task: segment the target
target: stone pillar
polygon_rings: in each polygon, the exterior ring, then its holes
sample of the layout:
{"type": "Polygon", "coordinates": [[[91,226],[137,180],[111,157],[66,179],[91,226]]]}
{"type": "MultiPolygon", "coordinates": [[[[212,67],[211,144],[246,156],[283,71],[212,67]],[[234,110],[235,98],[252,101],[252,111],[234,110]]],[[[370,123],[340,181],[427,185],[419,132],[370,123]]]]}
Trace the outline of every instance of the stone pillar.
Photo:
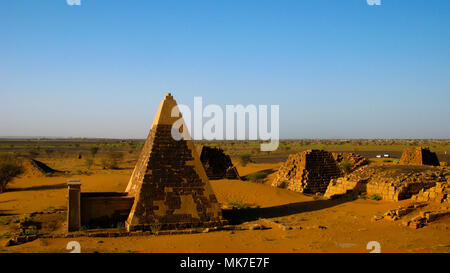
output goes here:
{"type": "Polygon", "coordinates": [[[81,182],[77,178],[73,180],[67,180],[68,190],[68,213],[67,217],[68,231],[78,231],[81,226],[80,205],[81,197],[80,199],[81,186],[81,182]]]}

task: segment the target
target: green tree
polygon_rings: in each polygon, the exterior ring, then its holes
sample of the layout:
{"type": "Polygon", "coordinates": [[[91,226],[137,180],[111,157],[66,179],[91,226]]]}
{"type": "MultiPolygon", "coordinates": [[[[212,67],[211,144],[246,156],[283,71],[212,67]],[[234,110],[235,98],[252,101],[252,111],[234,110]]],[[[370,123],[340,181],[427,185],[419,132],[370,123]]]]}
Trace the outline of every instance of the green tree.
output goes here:
{"type": "Polygon", "coordinates": [[[95,146],[92,147],[91,146],[89,150],[93,157],[95,157],[95,156],[98,152],[99,151],[99,147],[95,146]]]}
{"type": "Polygon", "coordinates": [[[15,177],[23,173],[23,169],[21,165],[16,158],[15,158],[8,156],[3,156],[0,160],[0,193],[5,191],[6,189],[7,184],[15,177]]]}

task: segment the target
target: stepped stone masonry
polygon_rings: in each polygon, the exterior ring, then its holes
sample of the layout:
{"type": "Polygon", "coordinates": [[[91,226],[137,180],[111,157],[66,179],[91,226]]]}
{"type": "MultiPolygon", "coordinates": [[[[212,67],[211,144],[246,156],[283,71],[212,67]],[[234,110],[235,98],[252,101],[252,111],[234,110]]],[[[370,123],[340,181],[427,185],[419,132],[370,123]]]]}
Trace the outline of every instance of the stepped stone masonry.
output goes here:
{"type": "Polygon", "coordinates": [[[198,145],[197,148],[198,154],[200,155],[200,159],[205,169],[207,175],[209,179],[241,179],[236,169],[233,165],[231,159],[221,148],[210,147],[202,145],[198,145]]]}
{"type": "Polygon", "coordinates": [[[274,187],[286,188],[293,191],[299,192],[310,193],[325,192],[331,179],[341,176],[342,174],[336,162],[331,153],[323,150],[309,150],[299,153],[290,155],[287,161],[279,169],[276,177],[272,183],[274,187]]]}
{"type": "Polygon", "coordinates": [[[111,193],[103,192],[81,193],[81,183],[77,181],[68,183],[68,231],[78,231],[82,226],[91,227],[103,227],[125,222],[125,226],[128,231],[150,231],[154,233],[160,230],[181,229],[201,227],[216,227],[224,225],[226,221],[222,219],[222,210],[212,189],[193,142],[187,131],[183,131],[185,124],[180,114],[172,118],[172,109],[177,110],[177,104],[169,93],[161,103],[147,138],[125,191],[111,193]],[[176,141],[172,136],[173,127],[175,133],[180,132],[183,137],[176,141]]]}
{"type": "Polygon", "coordinates": [[[404,150],[403,152],[400,160],[400,164],[407,165],[425,165],[440,166],[440,163],[436,154],[436,153],[430,151],[428,148],[417,147],[415,148],[409,148],[404,150]]]}
{"type": "Polygon", "coordinates": [[[128,185],[126,191],[129,196],[133,196],[135,200],[126,223],[127,230],[149,230],[155,227],[159,229],[175,229],[202,226],[208,227],[222,224],[222,214],[220,206],[212,189],[193,142],[187,132],[183,132],[183,125],[179,131],[184,134],[183,138],[177,141],[172,136],[172,128],[175,122],[182,118],[181,114],[177,117],[171,117],[172,109],[177,106],[176,102],[169,93],[161,104],[128,185]]]}

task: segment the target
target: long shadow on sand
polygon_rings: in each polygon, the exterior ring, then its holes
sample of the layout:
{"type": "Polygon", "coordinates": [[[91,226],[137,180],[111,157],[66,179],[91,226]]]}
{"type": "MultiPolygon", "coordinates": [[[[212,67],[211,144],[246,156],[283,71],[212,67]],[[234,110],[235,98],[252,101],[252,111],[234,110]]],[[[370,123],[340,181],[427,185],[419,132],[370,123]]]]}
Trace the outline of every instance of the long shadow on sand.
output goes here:
{"type": "Polygon", "coordinates": [[[13,210],[0,210],[0,217],[5,216],[13,216],[18,214],[15,213],[10,213],[8,212],[13,210]]]}
{"type": "Polygon", "coordinates": [[[7,190],[8,192],[25,191],[32,191],[47,190],[62,189],[67,187],[67,184],[65,183],[61,183],[57,184],[47,185],[36,186],[21,188],[10,188],[7,190]]]}
{"type": "Polygon", "coordinates": [[[229,209],[223,210],[223,217],[228,220],[232,224],[240,224],[246,222],[257,220],[261,218],[273,218],[287,216],[304,212],[308,212],[320,210],[328,208],[347,202],[354,200],[354,198],[338,198],[340,199],[326,200],[321,200],[293,203],[277,206],[261,208],[237,209],[229,209]]]}

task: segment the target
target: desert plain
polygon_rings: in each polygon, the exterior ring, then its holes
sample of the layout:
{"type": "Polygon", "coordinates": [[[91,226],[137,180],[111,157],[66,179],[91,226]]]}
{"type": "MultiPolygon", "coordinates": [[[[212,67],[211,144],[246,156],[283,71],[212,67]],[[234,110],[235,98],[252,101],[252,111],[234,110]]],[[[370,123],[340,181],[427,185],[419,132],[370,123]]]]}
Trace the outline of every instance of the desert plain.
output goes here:
{"type": "MultiPolygon", "coordinates": [[[[446,209],[448,205],[437,202],[425,202],[407,214],[397,218],[387,217],[387,212],[418,203],[409,198],[398,201],[386,200],[372,196],[361,195],[328,199],[321,194],[309,194],[271,186],[278,171],[289,155],[311,149],[319,149],[338,153],[349,152],[357,153],[369,159],[368,166],[400,166],[399,159],[405,147],[427,146],[436,153],[441,163],[439,170],[446,169],[449,161],[450,141],[446,140],[284,140],[276,152],[259,152],[259,142],[236,141],[196,142],[205,145],[219,147],[229,156],[242,179],[227,179],[209,180],[222,209],[224,218],[229,220],[228,228],[219,230],[199,229],[191,234],[150,234],[139,236],[108,237],[83,235],[70,237],[59,236],[67,232],[67,179],[80,179],[83,192],[123,192],[127,185],[143,144],[143,140],[69,139],[1,139],[0,144],[0,154],[13,155],[24,160],[24,172],[9,182],[4,192],[0,194],[0,253],[17,252],[70,252],[66,245],[73,240],[79,242],[82,252],[161,253],[174,252],[178,253],[203,252],[225,253],[230,252],[285,252],[292,253],[315,252],[372,252],[369,242],[379,242],[380,252],[450,252],[450,218],[448,214],[417,228],[405,225],[407,221],[425,212],[446,209]],[[33,236],[31,240],[15,244],[9,243],[12,237],[19,235],[33,236]],[[30,160],[35,160],[46,165],[38,167],[29,165],[30,160]],[[26,222],[32,223],[23,228],[26,222]]],[[[107,228],[101,227],[90,230],[122,231],[124,226],[119,223],[107,228]]]]}

